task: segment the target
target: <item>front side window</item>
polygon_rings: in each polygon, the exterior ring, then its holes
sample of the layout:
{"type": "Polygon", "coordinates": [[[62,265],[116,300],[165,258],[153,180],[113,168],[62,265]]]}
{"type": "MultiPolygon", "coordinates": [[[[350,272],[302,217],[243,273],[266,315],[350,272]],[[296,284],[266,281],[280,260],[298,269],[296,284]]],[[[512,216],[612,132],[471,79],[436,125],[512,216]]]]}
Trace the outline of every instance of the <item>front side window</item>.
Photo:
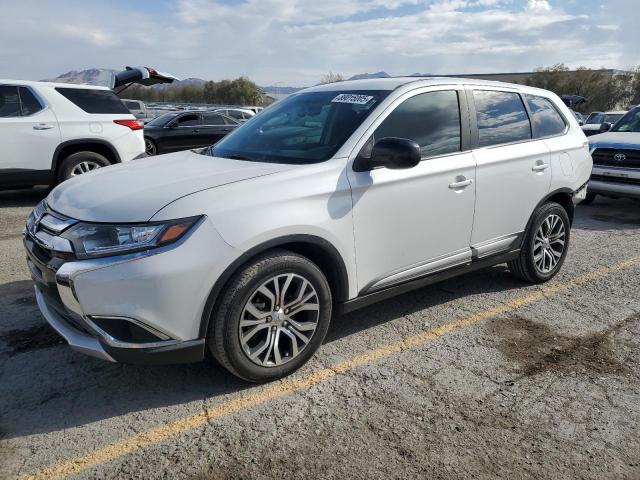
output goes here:
{"type": "Polygon", "coordinates": [[[388,95],[390,91],[372,90],[361,91],[323,91],[294,94],[276,103],[253,120],[245,123],[221,140],[209,151],[210,155],[253,161],[280,163],[308,164],[326,161],[332,157],[384,98],[388,95]]]}
{"type": "Polygon", "coordinates": [[[56,91],[87,113],[94,114],[130,114],[129,110],[115,93],[109,90],[95,89],[68,88],[56,88],[56,91]]]}
{"type": "Polygon", "coordinates": [[[631,110],[621,118],[611,130],[611,131],[616,132],[640,132],[640,106],[631,110]]]}
{"type": "Polygon", "coordinates": [[[456,91],[436,91],[419,94],[406,100],[391,113],[376,130],[374,134],[374,142],[386,137],[394,137],[412,140],[420,145],[422,159],[461,151],[461,121],[458,95],[456,91]]]}
{"type": "Polygon", "coordinates": [[[177,118],[174,124],[180,127],[198,126],[200,122],[197,114],[187,114],[177,118]]]}
{"type": "Polygon", "coordinates": [[[20,102],[18,92],[18,88],[15,86],[0,86],[0,117],[17,117],[21,115],[20,108],[20,102]]]}
{"type": "Polygon", "coordinates": [[[548,137],[562,134],[566,131],[567,126],[563,118],[549,99],[542,97],[531,95],[526,95],[526,99],[531,113],[531,120],[534,136],[536,138],[548,137]]]}
{"type": "Polygon", "coordinates": [[[528,140],[532,138],[531,125],[525,107],[519,94],[510,92],[490,91],[473,91],[476,110],[479,135],[479,146],[483,147],[510,143],[528,140]]]}

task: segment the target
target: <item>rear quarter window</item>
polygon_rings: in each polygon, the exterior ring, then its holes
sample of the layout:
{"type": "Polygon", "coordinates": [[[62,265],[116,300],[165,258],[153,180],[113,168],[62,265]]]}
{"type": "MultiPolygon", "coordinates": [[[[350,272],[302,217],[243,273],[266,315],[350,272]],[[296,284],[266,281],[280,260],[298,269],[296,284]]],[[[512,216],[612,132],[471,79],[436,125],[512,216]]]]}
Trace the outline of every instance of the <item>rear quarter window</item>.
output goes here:
{"type": "Polygon", "coordinates": [[[567,126],[564,119],[550,100],[543,97],[531,95],[526,95],[526,99],[531,113],[531,120],[534,138],[541,138],[560,135],[566,131],[567,126]]]}
{"type": "Polygon", "coordinates": [[[109,90],[101,90],[73,88],[56,88],[56,91],[87,113],[94,114],[131,114],[127,108],[115,93],[109,90]]]}

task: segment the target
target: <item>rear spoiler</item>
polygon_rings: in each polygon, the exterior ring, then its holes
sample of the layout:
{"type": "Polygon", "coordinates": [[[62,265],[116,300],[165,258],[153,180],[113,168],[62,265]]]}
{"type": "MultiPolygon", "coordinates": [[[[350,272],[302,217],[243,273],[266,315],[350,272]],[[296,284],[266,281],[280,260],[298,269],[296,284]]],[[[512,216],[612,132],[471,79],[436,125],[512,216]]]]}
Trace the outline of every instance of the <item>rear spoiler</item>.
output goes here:
{"type": "Polygon", "coordinates": [[[587,100],[586,98],[578,95],[561,95],[560,97],[567,107],[571,108],[586,102],[587,100]]]}
{"type": "Polygon", "coordinates": [[[116,93],[120,93],[133,84],[139,84],[147,86],[164,83],[171,83],[179,79],[169,74],[163,73],[148,67],[133,67],[127,66],[125,70],[115,74],[112,79],[112,83],[111,87],[116,93]]]}

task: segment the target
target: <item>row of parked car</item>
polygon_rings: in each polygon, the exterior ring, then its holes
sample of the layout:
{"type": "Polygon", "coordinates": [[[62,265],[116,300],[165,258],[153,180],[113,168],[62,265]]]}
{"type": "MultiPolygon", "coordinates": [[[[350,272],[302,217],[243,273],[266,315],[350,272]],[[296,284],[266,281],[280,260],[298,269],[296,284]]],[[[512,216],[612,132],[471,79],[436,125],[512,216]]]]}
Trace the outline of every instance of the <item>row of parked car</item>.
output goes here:
{"type": "Polygon", "coordinates": [[[201,106],[197,107],[153,105],[154,109],[137,100],[121,100],[117,94],[133,83],[148,85],[173,82],[176,78],[147,67],[129,67],[116,75],[109,87],[15,80],[0,80],[0,143],[2,150],[0,157],[0,188],[15,188],[45,184],[54,185],[70,178],[108,165],[125,162],[145,156],[211,145],[260,111],[262,107],[241,108],[201,106]]]}

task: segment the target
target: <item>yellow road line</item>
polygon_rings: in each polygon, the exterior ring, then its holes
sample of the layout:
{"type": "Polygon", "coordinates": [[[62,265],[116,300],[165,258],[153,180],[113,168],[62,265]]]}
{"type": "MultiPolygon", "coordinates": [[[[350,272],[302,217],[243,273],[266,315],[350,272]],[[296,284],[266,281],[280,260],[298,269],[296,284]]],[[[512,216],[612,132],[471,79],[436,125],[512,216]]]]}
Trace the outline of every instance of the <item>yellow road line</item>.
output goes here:
{"type": "Polygon", "coordinates": [[[158,443],[168,438],[202,426],[212,420],[230,415],[241,410],[257,406],[290,393],[306,389],[327,379],[370,363],[403,350],[417,347],[446,334],[533,303],[546,297],[589,282],[640,263],[640,255],[608,267],[604,267],[581,275],[563,284],[550,285],[501,305],[451,322],[430,330],[406,337],[399,341],[387,344],[324,369],[298,378],[290,378],[276,385],[257,389],[250,393],[241,395],[237,398],[221,403],[191,416],[183,418],[121,440],[80,456],[32,473],[22,478],[29,479],[54,479],[76,474],[96,466],[116,459],[152,444],[158,443]]]}

